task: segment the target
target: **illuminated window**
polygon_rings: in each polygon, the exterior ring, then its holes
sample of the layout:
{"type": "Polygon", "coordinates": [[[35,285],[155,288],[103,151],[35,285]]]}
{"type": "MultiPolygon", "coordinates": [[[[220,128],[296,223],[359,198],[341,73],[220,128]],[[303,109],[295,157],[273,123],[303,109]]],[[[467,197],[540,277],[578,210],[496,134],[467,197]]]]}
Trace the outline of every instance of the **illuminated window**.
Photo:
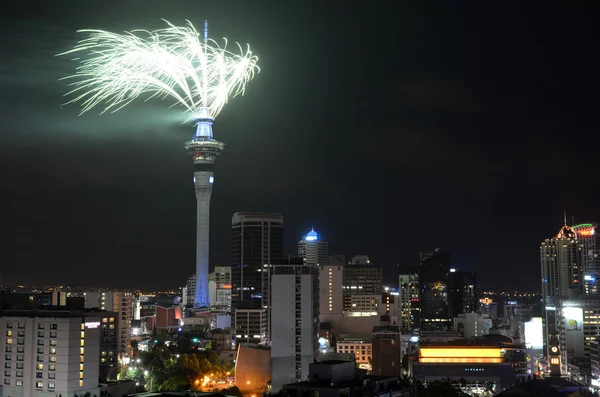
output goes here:
{"type": "Polygon", "coordinates": [[[80,354],[83,355],[84,353],[84,348],[82,348],[84,347],[80,348],[80,354]]]}
{"type": "Polygon", "coordinates": [[[55,347],[51,347],[49,350],[49,353],[52,354],[56,354],[56,349],[55,347]]]}
{"type": "Polygon", "coordinates": [[[55,383],[51,382],[48,384],[48,389],[55,389],[55,383]]]}
{"type": "Polygon", "coordinates": [[[39,370],[43,370],[44,368],[44,364],[38,363],[36,367],[38,371],[39,370]]]}
{"type": "Polygon", "coordinates": [[[80,379],[83,379],[83,372],[80,372],[80,379]]]}
{"type": "Polygon", "coordinates": [[[82,364],[80,364],[80,371],[83,371],[84,365],[82,364]]]}
{"type": "Polygon", "coordinates": [[[56,364],[49,364],[49,371],[55,371],[56,369],[56,364]]]}
{"type": "Polygon", "coordinates": [[[6,338],[6,345],[12,345],[13,341],[13,339],[11,338],[6,338]]]}
{"type": "Polygon", "coordinates": [[[80,340],[80,346],[82,346],[83,348],[84,344],[84,340],[82,340],[84,339],[80,340]]]}
{"type": "Polygon", "coordinates": [[[50,357],[49,361],[55,363],[56,361],[56,356],[50,356],[50,357]]]}
{"type": "Polygon", "coordinates": [[[57,346],[57,341],[55,340],[50,340],[49,345],[52,346],[57,346]]]}
{"type": "Polygon", "coordinates": [[[83,331],[85,329],[85,325],[83,322],[81,325],[81,330],[83,331]]]}
{"type": "Polygon", "coordinates": [[[79,382],[79,386],[82,387],[83,385],[83,380],[80,380],[79,382]]]}
{"type": "Polygon", "coordinates": [[[13,335],[13,331],[11,330],[7,330],[6,332],[6,336],[12,337],[13,335]]]}
{"type": "Polygon", "coordinates": [[[39,389],[43,388],[43,382],[36,382],[36,388],[39,389]]]}
{"type": "Polygon", "coordinates": [[[85,332],[83,331],[81,331],[80,337],[83,339],[85,336],[85,332]]]}

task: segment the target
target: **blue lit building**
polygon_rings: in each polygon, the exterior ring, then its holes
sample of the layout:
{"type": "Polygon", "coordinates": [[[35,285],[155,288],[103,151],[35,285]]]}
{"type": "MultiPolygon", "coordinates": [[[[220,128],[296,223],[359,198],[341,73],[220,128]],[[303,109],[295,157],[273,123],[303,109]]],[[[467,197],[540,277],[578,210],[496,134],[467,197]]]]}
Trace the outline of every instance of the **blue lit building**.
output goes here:
{"type": "Polygon", "coordinates": [[[303,259],[305,265],[310,265],[317,266],[326,262],[329,254],[328,251],[328,243],[322,239],[322,237],[313,229],[298,242],[298,256],[303,259]]]}

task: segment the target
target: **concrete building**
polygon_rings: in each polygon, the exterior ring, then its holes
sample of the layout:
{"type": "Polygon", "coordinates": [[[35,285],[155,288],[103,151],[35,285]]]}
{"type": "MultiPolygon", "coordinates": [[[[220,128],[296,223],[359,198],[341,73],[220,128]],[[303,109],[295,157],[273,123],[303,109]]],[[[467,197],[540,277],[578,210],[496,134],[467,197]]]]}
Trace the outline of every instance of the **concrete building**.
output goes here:
{"type": "Polygon", "coordinates": [[[84,292],[85,300],[85,308],[98,308],[102,310],[112,311],[116,313],[118,318],[117,327],[117,347],[120,356],[123,357],[131,354],[131,340],[132,328],[131,324],[134,315],[133,310],[134,295],[129,292],[84,292]]]}
{"type": "Polygon", "coordinates": [[[382,376],[399,377],[402,375],[402,365],[401,361],[403,354],[399,328],[396,326],[382,326],[378,327],[374,327],[372,335],[372,375],[382,376]]]}
{"type": "Polygon", "coordinates": [[[194,304],[196,285],[196,275],[194,274],[187,279],[186,285],[183,289],[182,300],[182,304],[185,308],[185,306],[193,306],[194,304]]]}
{"type": "Polygon", "coordinates": [[[554,309],[556,321],[556,330],[558,334],[559,342],[559,349],[561,353],[561,361],[563,365],[576,358],[582,358],[589,359],[591,349],[590,345],[592,341],[600,339],[600,301],[600,297],[585,296],[580,299],[559,299],[554,309]]]}
{"type": "Polygon", "coordinates": [[[216,306],[223,307],[231,307],[231,266],[216,266],[214,271],[209,276],[210,307],[216,306]]]}
{"type": "Polygon", "coordinates": [[[414,324],[414,319],[411,313],[412,307],[412,301],[419,298],[419,293],[418,274],[405,274],[403,275],[399,275],[399,295],[398,295],[401,313],[400,314],[398,324],[401,329],[406,330],[412,329],[414,324]]]}
{"type": "Polygon", "coordinates": [[[237,346],[241,343],[249,343],[258,344],[268,342],[267,329],[267,313],[266,309],[237,309],[234,313],[235,334],[236,344],[237,346]]]}
{"type": "Polygon", "coordinates": [[[270,348],[253,344],[240,344],[238,348],[235,360],[235,383],[238,388],[246,394],[256,393],[266,389],[268,383],[271,378],[271,352],[270,348]]]}
{"type": "Polygon", "coordinates": [[[361,369],[371,369],[372,351],[372,342],[371,337],[357,337],[345,336],[339,338],[336,344],[336,353],[353,354],[355,361],[361,369]]]}
{"type": "Polygon", "coordinates": [[[325,263],[329,255],[328,248],[328,243],[322,239],[322,237],[313,229],[298,242],[298,257],[303,258],[305,264],[308,265],[318,266],[325,263]]]}
{"type": "Polygon", "coordinates": [[[284,384],[301,381],[307,379],[309,371],[309,364],[313,363],[319,353],[319,270],[316,266],[296,265],[280,265],[273,268],[272,282],[273,312],[277,315],[272,317],[271,359],[272,392],[278,392],[284,384]]]}
{"type": "Polygon", "coordinates": [[[542,279],[542,300],[545,301],[547,297],[569,297],[571,289],[583,286],[583,275],[580,264],[579,245],[576,232],[571,227],[567,226],[565,220],[565,224],[556,236],[541,243],[540,250],[541,271],[542,279]]]}
{"type": "Polygon", "coordinates": [[[333,256],[327,259],[327,262],[319,267],[320,293],[320,314],[343,315],[343,285],[344,259],[333,256]]]}
{"type": "Polygon", "coordinates": [[[492,320],[488,315],[484,315],[477,313],[465,313],[459,315],[453,319],[454,326],[454,330],[458,331],[464,338],[471,338],[490,334],[489,331],[492,326],[492,320]]]}
{"type": "Polygon", "coordinates": [[[379,295],[382,291],[382,273],[380,265],[368,264],[355,264],[351,265],[347,265],[344,269],[344,274],[343,287],[345,295],[352,295],[356,294],[367,295],[379,295]]]}
{"type": "Polygon", "coordinates": [[[5,396],[28,397],[61,395],[67,397],[89,393],[98,394],[101,335],[102,313],[79,310],[74,311],[60,310],[1,310],[0,315],[0,348],[3,353],[0,357],[0,365],[3,370],[3,392],[5,396]]]}
{"type": "Polygon", "coordinates": [[[291,397],[360,397],[373,396],[416,397],[415,387],[408,384],[402,384],[397,377],[370,376],[359,373],[352,362],[340,360],[328,360],[310,364],[308,381],[306,381],[283,385],[284,394],[291,397]]]}
{"type": "Polygon", "coordinates": [[[371,315],[377,315],[379,310],[379,306],[381,306],[381,301],[382,295],[380,294],[369,295],[355,294],[350,294],[345,299],[345,306],[347,312],[352,312],[371,313],[371,315]]]}

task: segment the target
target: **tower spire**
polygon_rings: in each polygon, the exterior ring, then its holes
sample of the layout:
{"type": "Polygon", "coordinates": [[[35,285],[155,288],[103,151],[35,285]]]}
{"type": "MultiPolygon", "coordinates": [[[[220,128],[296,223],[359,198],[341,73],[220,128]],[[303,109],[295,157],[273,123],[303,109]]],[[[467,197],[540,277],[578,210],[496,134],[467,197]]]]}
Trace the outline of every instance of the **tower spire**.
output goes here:
{"type": "Polygon", "coordinates": [[[205,20],[204,23],[204,36],[203,36],[205,44],[208,39],[208,20],[205,20]]]}
{"type": "Polygon", "coordinates": [[[567,218],[566,211],[565,209],[563,214],[564,218],[564,226],[567,226],[567,218]]]}

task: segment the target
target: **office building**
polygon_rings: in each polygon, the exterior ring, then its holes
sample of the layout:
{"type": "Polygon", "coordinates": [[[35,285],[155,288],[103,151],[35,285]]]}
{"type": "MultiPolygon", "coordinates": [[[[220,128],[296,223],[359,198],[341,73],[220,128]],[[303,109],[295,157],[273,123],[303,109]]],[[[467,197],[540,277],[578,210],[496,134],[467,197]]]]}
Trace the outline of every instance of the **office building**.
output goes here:
{"type": "Polygon", "coordinates": [[[419,299],[419,293],[418,274],[405,274],[403,275],[399,275],[399,295],[398,295],[401,313],[398,320],[398,324],[402,330],[412,330],[414,319],[411,313],[412,309],[412,299],[419,299]]]}
{"type": "Polygon", "coordinates": [[[302,264],[276,265],[273,269],[272,281],[273,313],[277,313],[272,319],[271,360],[271,383],[273,392],[278,392],[284,384],[307,380],[309,372],[309,365],[315,361],[319,351],[319,268],[312,266],[306,266],[302,264]]]}
{"type": "Polygon", "coordinates": [[[187,279],[186,285],[183,289],[182,298],[182,304],[185,308],[185,306],[193,306],[194,304],[196,285],[196,275],[194,274],[187,279]]]}
{"type": "Polygon", "coordinates": [[[62,310],[0,310],[0,348],[3,353],[0,357],[0,366],[4,372],[2,383],[4,396],[20,396],[25,397],[62,395],[67,396],[90,394],[98,394],[101,335],[102,313],[79,310],[72,311],[62,310]]]}
{"type": "Polygon", "coordinates": [[[125,357],[131,354],[131,340],[132,328],[131,324],[133,317],[133,309],[134,295],[129,292],[84,292],[85,300],[85,308],[97,308],[104,310],[115,312],[118,318],[117,325],[118,325],[117,334],[117,346],[120,357],[125,357]]]}
{"type": "Polygon", "coordinates": [[[547,297],[569,297],[571,289],[578,289],[583,285],[582,280],[583,276],[580,265],[579,246],[576,232],[570,227],[565,224],[555,237],[548,239],[541,243],[540,252],[542,283],[542,299],[545,301],[547,297]]]}
{"type": "Polygon", "coordinates": [[[596,285],[596,280],[599,275],[600,269],[600,244],[598,244],[598,235],[594,232],[598,224],[592,223],[586,223],[573,226],[572,228],[576,234],[579,248],[579,252],[583,276],[584,288],[584,292],[588,295],[593,295],[598,294],[599,291],[596,285]]]}
{"type": "Polygon", "coordinates": [[[216,266],[214,271],[209,276],[210,306],[227,307],[231,306],[231,266],[216,266]]]}
{"type": "Polygon", "coordinates": [[[372,337],[372,375],[379,376],[401,377],[402,373],[402,365],[401,361],[403,353],[400,337],[400,329],[396,326],[379,326],[373,328],[372,337]]]}
{"type": "Polygon", "coordinates": [[[471,312],[472,313],[462,313],[453,318],[454,326],[454,330],[458,331],[461,336],[468,339],[481,336],[488,335],[492,325],[492,320],[489,316],[471,312]]]}
{"type": "MultiPolygon", "coordinates": [[[[590,359],[591,342],[600,339],[600,329],[600,297],[586,296],[581,299],[561,299],[556,302],[556,307],[547,307],[547,312],[550,311],[555,313],[556,328],[561,356],[561,362],[565,365],[575,358],[590,359]]],[[[562,370],[566,370],[565,366],[562,370]]]]}
{"type": "Polygon", "coordinates": [[[462,314],[471,313],[476,313],[478,309],[477,281],[475,272],[461,272],[450,269],[448,276],[448,290],[449,312],[451,319],[462,314]]]}
{"type": "Polygon", "coordinates": [[[323,315],[327,314],[338,315],[342,315],[344,302],[343,293],[344,258],[342,257],[330,256],[324,265],[319,266],[320,294],[320,314],[323,315]]]}
{"type": "Polygon", "coordinates": [[[322,239],[322,237],[313,229],[298,242],[298,257],[303,258],[305,264],[308,265],[318,266],[324,263],[327,259],[329,254],[328,251],[328,243],[322,239]]]}
{"type": "Polygon", "coordinates": [[[236,345],[243,343],[247,343],[260,344],[268,341],[267,314],[266,309],[236,309],[234,313],[234,321],[236,345]]]}
{"type": "Polygon", "coordinates": [[[359,260],[355,260],[356,256],[355,256],[350,264],[344,268],[343,279],[343,288],[345,296],[356,295],[380,295],[382,292],[382,270],[380,265],[371,264],[369,259],[359,260]]]}
{"type": "Polygon", "coordinates": [[[420,261],[418,273],[420,290],[419,294],[421,322],[421,330],[434,331],[442,331],[449,330],[451,326],[448,297],[448,274],[450,271],[450,254],[442,252],[438,249],[430,252],[419,252],[420,261]]]}
{"type": "Polygon", "coordinates": [[[359,337],[345,336],[340,338],[336,343],[336,353],[352,354],[359,368],[369,370],[371,369],[372,351],[372,342],[371,337],[359,337]]]}
{"type": "Polygon", "coordinates": [[[270,213],[238,212],[232,216],[232,306],[247,308],[270,308],[269,289],[271,283],[271,267],[275,264],[281,264],[283,260],[283,218],[281,214],[270,213]]]}

